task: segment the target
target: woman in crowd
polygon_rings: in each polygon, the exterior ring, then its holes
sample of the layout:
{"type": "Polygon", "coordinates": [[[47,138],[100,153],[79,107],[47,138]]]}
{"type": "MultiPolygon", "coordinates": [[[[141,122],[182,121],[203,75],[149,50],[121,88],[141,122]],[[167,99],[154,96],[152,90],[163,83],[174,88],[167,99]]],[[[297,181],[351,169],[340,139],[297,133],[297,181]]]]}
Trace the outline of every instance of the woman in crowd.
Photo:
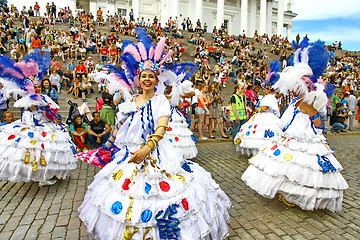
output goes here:
{"type": "Polygon", "coordinates": [[[198,102],[198,106],[196,109],[196,114],[198,115],[199,119],[198,125],[199,139],[202,140],[207,140],[207,139],[204,134],[205,130],[208,126],[209,122],[209,118],[208,100],[206,94],[208,87],[206,84],[202,83],[200,86],[200,91],[198,95],[197,96],[198,102]]]}
{"type": "Polygon", "coordinates": [[[43,95],[47,95],[49,97],[56,103],[58,103],[58,97],[59,99],[56,89],[51,86],[49,79],[43,79],[42,84],[41,82],[42,89],[42,93],[43,95]]]}
{"type": "Polygon", "coordinates": [[[209,119],[209,138],[212,139],[216,139],[213,135],[213,130],[215,130],[217,125],[223,138],[228,139],[230,138],[225,134],[221,121],[221,113],[222,115],[221,107],[221,103],[222,103],[220,91],[219,91],[217,83],[213,83],[208,86],[209,90],[207,94],[208,98],[209,119]]]}
{"type": "Polygon", "coordinates": [[[73,91],[74,99],[80,98],[78,97],[81,96],[82,92],[82,86],[80,80],[80,76],[78,75],[76,75],[74,83],[73,91]]]}
{"type": "MultiPolygon", "coordinates": [[[[133,63],[135,59],[128,55],[123,58],[127,68],[131,74],[129,78],[120,70],[122,78],[127,78],[122,82],[127,82],[135,87],[136,83],[131,81],[139,69],[139,83],[142,89],[142,93],[134,97],[128,96],[124,104],[128,106],[123,119],[117,125],[105,147],[109,147],[113,144],[121,150],[114,155],[114,159],[95,176],[93,183],[89,186],[83,202],[79,209],[79,215],[85,224],[91,237],[109,240],[126,238],[139,239],[193,239],[224,239],[228,232],[226,223],[229,218],[227,209],[230,205],[229,199],[206,171],[196,164],[184,160],[179,153],[175,151],[168,139],[162,139],[167,130],[170,113],[170,104],[163,94],[156,95],[154,88],[159,83],[156,73],[157,67],[163,63],[169,55],[161,59],[165,39],[161,39],[156,48],[144,37],[140,37],[140,53],[136,50],[132,53],[143,58],[135,58],[141,61],[138,65],[133,63]],[[152,49],[156,55],[149,54],[147,49],[152,49]],[[113,226],[105,229],[104,226],[113,226]]],[[[125,108],[119,107],[120,111],[125,108]]]]}
{"type": "Polygon", "coordinates": [[[70,132],[73,139],[76,145],[76,149],[78,153],[83,151],[87,151],[85,144],[87,137],[87,132],[86,127],[87,129],[87,124],[82,122],[82,117],[80,116],[76,116],[73,121],[73,122],[70,126],[70,132]]]}
{"type": "Polygon", "coordinates": [[[115,124],[115,107],[113,101],[113,95],[109,93],[109,91],[106,87],[105,89],[102,93],[102,97],[104,104],[100,112],[101,119],[111,126],[114,126],[115,124]]]}

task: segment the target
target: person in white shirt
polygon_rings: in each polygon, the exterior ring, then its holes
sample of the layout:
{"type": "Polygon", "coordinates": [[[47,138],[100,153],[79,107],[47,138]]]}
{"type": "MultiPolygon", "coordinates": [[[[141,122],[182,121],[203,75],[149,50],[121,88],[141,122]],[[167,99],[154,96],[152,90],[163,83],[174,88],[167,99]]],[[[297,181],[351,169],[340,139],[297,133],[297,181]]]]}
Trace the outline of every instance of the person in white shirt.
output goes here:
{"type": "Polygon", "coordinates": [[[349,107],[350,110],[348,114],[349,118],[349,125],[348,130],[351,131],[353,130],[353,125],[356,113],[357,105],[357,100],[354,94],[354,91],[352,90],[350,90],[350,95],[347,100],[348,101],[349,107]]]}

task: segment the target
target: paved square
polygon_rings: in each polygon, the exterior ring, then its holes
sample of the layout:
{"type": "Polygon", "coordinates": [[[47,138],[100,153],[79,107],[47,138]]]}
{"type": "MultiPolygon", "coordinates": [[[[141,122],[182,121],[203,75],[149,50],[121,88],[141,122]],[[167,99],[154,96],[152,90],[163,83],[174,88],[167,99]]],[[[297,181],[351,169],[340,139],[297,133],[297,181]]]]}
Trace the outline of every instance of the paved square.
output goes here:
{"type": "MultiPolygon", "coordinates": [[[[270,200],[262,197],[249,188],[241,181],[240,177],[248,165],[247,158],[235,151],[235,147],[231,142],[203,143],[198,144],[199,154],[195,160],[208,171],[232,200],[233,206],[230,210],[231,219],[229,223],[230,231],[229,239],[360,239],[360,193],[359,189],[360,181],[359,173],[360,147],[359,136],[353,135],[343,136],[329,136],[329,143],[333,148],[338,159],[344,168],[342,172],[350,187],[346,192],[343,203],[343,213],[334,213],[324,210],[311,212],[303,211],[298,208],[289,208],[275,199],[270,200]]],[[[86,229],[79,219],[77,209],[81,204],[88,185],[92,182],[94,176],[99,169],[85,163],[79,162],[78,170],[71,177],[52,186],[39,188],[38,183],[14,183],[0,180],[0,239],[88,239],[86,229]]]]}

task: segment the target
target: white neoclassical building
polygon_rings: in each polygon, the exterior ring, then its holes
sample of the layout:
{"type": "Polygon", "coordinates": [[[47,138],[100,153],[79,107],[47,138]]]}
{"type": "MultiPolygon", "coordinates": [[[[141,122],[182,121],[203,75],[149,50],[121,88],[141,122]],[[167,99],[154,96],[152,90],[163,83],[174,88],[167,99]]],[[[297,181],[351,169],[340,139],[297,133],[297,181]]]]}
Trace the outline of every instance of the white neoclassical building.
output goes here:
{"type": "MultiPolygon", "coordinates": [[[[77,7],[82,6],[85,11],[91,12],[95,15],[100,6],[105,15],[108,10],[112,15],[116,12],[122,12],[123,16],[129,16],[129,11],[133,8],[135,19],[141,17],[153,19],[156,15],[160,20],[163,27],[169,17],[178,18],[180,23],[185,18],[189,17],[194,26],[199,18],[202,24],[206,23],[210,32],[214,26],[220,27],[223,23],[228,33],[232,35],[236,35],[240,34],[244,31],[246,35],[252,37],[256,29],[261,36],[264,32],[270,35],[275,34],[290,37],[292,24],[292,19],[298,15],[291,11],[291,0],[195,0],[64,0],[52,0],[59,8],[69,6],[73,10],[77,7]],[[287,7],[283,6],[287,3],[287,7]]],[[[8,0],[9,4],[14,4],[20,11],[23,5],[29,7],[31,2],[33,6],[34,1],[29,2],[14,0],[8,0]]],[[[45,10],[45,6],[46,2],[53,2],[48,0],[38,0],[42,14],[45,10]]]]}

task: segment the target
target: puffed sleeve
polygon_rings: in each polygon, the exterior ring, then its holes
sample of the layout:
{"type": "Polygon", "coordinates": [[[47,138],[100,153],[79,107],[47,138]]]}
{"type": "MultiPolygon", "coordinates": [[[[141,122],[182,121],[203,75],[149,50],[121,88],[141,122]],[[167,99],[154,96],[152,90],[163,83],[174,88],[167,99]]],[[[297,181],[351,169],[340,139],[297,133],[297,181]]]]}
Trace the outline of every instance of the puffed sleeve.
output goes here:
{"type": "Polygon", "coordinates": [[[156,108],[156,113],[157,119],[158,119],[165,116],[168,117],[169,117],[171,112],[170,107],[169,101],[167,99],[164,95],[160,95],[158,96],[157,96],[156,100],[157,101],[152,104],[153,110],[153,112],[156,108]]]}

